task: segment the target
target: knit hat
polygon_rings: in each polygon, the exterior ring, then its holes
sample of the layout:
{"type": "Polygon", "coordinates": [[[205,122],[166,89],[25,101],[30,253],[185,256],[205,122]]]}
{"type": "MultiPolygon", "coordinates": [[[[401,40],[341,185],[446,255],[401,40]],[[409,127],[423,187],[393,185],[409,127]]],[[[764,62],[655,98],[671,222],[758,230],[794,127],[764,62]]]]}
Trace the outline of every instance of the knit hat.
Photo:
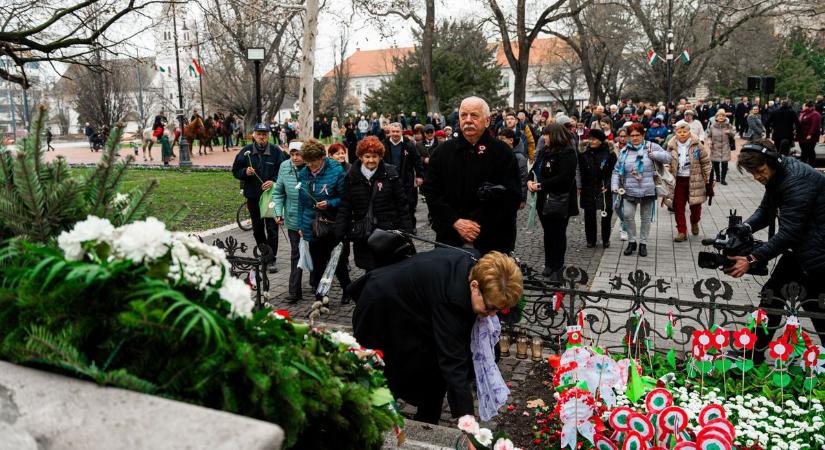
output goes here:
{"type": "Polygon", "coordinates": [[[590,130],[589,134],[589,138],[593,138],[597,139],[602,142],[606,141],[607,137],[603,131],[595,128],[590,130]]]}
{"type": "Polygon", "coordinates": [[[556,123],[560,124],[561,125],[565,125],[570,124],[571,120],[568,116],[563,114],[560,114],[556,116],[556,123]]]}
{"type": "Polygon", "coordinates": [[[446,133],[442,130],[439,130],[435,132],[435,137],[446,137],[446,133]]]}
{"type": "Polygon", "coordinates": [[[288,148],[290,153],[293,151],[300,151],[302,147],[303,143],[300,141],[291,141],[288,148]]]}

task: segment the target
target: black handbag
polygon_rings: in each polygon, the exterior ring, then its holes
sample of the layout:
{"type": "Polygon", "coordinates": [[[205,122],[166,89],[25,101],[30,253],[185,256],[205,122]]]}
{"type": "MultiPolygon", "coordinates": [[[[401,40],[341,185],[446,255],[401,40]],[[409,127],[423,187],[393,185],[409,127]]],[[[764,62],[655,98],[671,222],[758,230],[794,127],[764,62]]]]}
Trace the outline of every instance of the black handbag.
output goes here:
{"type": "Polygon", "coordinates": [[[335,221],[325,218],[319,212],[311,223],[311,227],[314,239],[325,240],[333,238],[335,235],[335,221]]]}
{"type": "Polygon", "coordinates": [[[376,188],[377,182],[373,182],[372,188],[367,211],[364,217],[360,220],[352,222],[349,232],[348,237],[351,242],[353,242],[365,240],[370,237],[375,227],[375,220],[373,214],[373,203],[376,193],[376,188]]]}
{"type": "Polygon", "coordinates": [[[548,192],[545,199],[542,214],[545,218],[564,219],[569,216],[569,192],[561,193],[556,193],[548,192]]]}

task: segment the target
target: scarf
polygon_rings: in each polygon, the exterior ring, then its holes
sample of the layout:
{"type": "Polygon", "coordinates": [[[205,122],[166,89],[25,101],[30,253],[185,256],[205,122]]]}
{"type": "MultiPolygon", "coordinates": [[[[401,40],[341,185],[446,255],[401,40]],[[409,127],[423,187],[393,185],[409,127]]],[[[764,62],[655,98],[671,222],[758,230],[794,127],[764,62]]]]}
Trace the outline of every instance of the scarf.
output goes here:
{"type": "Polygon", "coordinates": [[[618,174],[621,178],[625,176],[625,164],[629,151],[633,150],[641,153],[637,155],[636,164],[636,172],[641,176],[644,171],[644,155],[643,150],[646,142],[642,141],[639,146],[635,146],[630,142],[627,143],[626,147],[622,150],[618,167],[618,174]]]}
{"type": "Polygon", "coordinates": [[[369,170],[365,165],[361,164],[361,166],[360,170],[362,174],[369,181],[374,174],[376,173],[377,169],[369,170]]]}
{"type": "Polygon", "coordinates": [[[487,316],[477,319],[472,329],[470,346],[476,379],[479,408],[479,414],[482,421],[488,421],[498,413],[498,409],[506,403],[510,391],[503,379],[498,367],[495,362],[494,348],[500,338],[501,328],[499,320],[496,316],[487,316]]]}

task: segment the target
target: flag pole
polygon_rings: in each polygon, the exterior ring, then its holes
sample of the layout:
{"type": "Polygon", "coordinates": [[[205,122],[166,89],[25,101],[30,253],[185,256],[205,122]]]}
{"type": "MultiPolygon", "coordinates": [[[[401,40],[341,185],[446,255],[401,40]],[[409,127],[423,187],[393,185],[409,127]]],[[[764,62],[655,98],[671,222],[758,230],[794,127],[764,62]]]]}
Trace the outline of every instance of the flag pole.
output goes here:
{"type": "MultiPolygon", "coordinates": [[[[203,116],[204,120],[206,120],[206,111],[204,106],[203,85],[202,81],[203,77],[202,70],[198,75],[199,85],[201,104],[201,112],[203,116]]],[[[197,26],[195,30],[196,46],[196,53],[199,67],[202,63],[199,49],[200,45],[197,26]]]]}

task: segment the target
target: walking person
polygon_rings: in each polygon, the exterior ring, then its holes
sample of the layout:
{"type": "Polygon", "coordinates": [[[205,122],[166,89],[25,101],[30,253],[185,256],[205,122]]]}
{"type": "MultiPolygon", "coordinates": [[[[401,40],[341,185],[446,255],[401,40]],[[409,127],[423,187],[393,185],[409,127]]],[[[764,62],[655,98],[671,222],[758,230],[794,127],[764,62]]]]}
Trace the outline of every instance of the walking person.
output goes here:
{"type": "Polygon", "coordinates": [[[673,196],[673,204],[678,235],[674,238],[674,242],[683,242],[687,240],[687,226],[685,216],[685,203],[689,204],[691,229],[691,234],[695,236],[699,234],[699,223],[701,219],[701,208],[707,197],[707,187],[710,182],[711,168],[710,157],[696,135],[691,132],[690,125],[684,121],[679,121],[675,127],[675,138],[669,142],[668,150],[674,163],[669,165],[669,170],[676,180],[675,190],[673,196]]]}
{"type": "MultiPolygon", "coordinates": [[[[163,165],[167,167],[169,166],[169,162],[171,161],[172,151],[171,145],[169,139],[169,134],[168,130],[162,132],[163,133],[159,140],[161,147],[161,154],[163,165]]],[[[150,150],[150,158],[151,156],[151,148],[150,150]]]]}
{"type": "Polygon", "coordinates": [[[588,248],[595,248],[597,240],[597,211],[601,211],[601,233],[603,248],[609,248],[612,217],[612,211],[611,202],[607,200],[612,197],[609,192],[612,173],[617,160],[616,154],[612,150],[603,131],[597,129],[590,132],[585,151],[578,154],[578,177],[577,182],[580,196],[579,203],[584,212],[585,231],[588,248]]]}
{"type": "Polygon", "coordinates": [[[536,157],[536,162],[532,169],[536,177],[541,182],[528,181],[528,190],[538,193],[536,204],[544,235],[545,268],[542,274],[552,282],[559,283],[566,253],[567,241],[566,232],[570,217],[578,214],[578,207],[576,199],[576,178],[577,154],[571,132],[563,124],[552,123],[545,128],[542,138],[545,142],[542,151],[536,157]]]}
{"type": "Polygon", "coordinates": [[[382,142],[385,148],[384,157],[387,163],[393,165],[396,169],[403,185],[411,222],[415,230],[416,220],[415,214],[418,201],[418,188],[423,182],[424,173],[422,160],[414,141],[403,137],[400,123],[395,122],[388,125],[388,138],[382,142]]]}
{"type": "Polygon", "coordinates": [[[804,105],[799,117],[798,140],[801,150],[801,154],[800,161],[813,166],[816,158],[815,151],[815,147],[819,140],[821,116],[816,110],[812,101],[808,101],[804,105]]]}
{"type": "Polygon", "coordinates": [[[94,151],[95,142],[95,138],[96,134],[94,129],[89,122],[85,122],[84,134],[89,142],[90,150],[94,151]]]}
{"type": "Polygon", "coordinates": [[[714,177],[714,180],[718,180],[722,185],[727,185],[726,178],[728,171],[728,165],[731,158],[731,153],[735,145],[733,128],[730,124],[725,110],[721,109],[716,114],[714,120],[708,128],[707,133],[707,137],[710,148],[710,155],[714,177]]]}
{"type": "Polygon", "coordinates": [[[749,114],[747,117],[747,129],[743,137],[744,137],[751,142],[765,138],[765,127],[762,121],[762,114],[758,105],[754,105],[751,109],[749,114]]]}
{"type": "Polygon", "coordinates": [[[628,243],[624,252],[624,256],[630,256],[636,251],[638,246],[639,256],[646,257],[648,253],[647,248],[647,242],[650,226],[654,217],[656,197],[656,190],[654,178],[655,166],[654,161],[664,164],[671,163],[671,155],[661,148],[658,144],[644,141],[644,127],[639,123],[633,123],[628,128],[629,143],[622,149],[612,175],[611,188],[613,193],[621,194],[621,207],[628,234],[628,243]],[[640,234],[637,236],[636,212],[638,208],[641,224],[640,234]],[[620,189],[624,191],[622,195],[620,189]]]}
{"type": "MultiPolygon", "coordinates": [[[[255,126],[253,134],[254,142],[242,148],[237,155],[233,163],[232,172],[235,178],[243,181],[243,193],[247,200],[247,207],[251,216],[254,238],[258,246],[265,244],[272,250],[273,255],[277,255],[278,245],[278,230],[274,218],[262,218],[259,203],[263,192],[272,188],[277,178],[280,165],[287,160],[286,154],[277,146],[269,142],[269,128],[266,124],[260,123],[255,126]]],[[[274,260],[269,267],[271,273],[277,272],[274,260]]]]}
{"type": "Polygon", "coordinates": [[[53,147],[52,145],[53,135],[50,128],[47,128],[46,131],[45,136],[46,134],[47,151],[55,151],[54,145],[53,147]]]}
{"type": "MultiPolygon", "coordinates": [[[[621,127],[616,134],[616,139],[614,147],[611,151],[617,155],[627,144],[627,138],[628,132],[627,127],[621,127]]],[[[623,217],[620,213],[617,216],[619,220],[620,234],[620,241],[627,241],[628,239],[627,227],[623,217]]],[[[614,208],[611,207],[611,214],[614,208]]],[[[612,205],[615,206],[611,198],[612,205]]],[[[612,179],[612,172],[611,177],[612,179]]]]}
{"type": "Polygon", "coordinates": [[[300,235],[300,211],[298,181],[298,173],[305,167],[301,154],[302,142],[294,141],[289,144],[289,153],[290,159],[281,163],[274,189],[275,211],[275,220],[276,224],[285,226],[290,244],[290,271],[286,301],[290,303],[296,303],[302,299],[301,279],[302,280],[302,269],[298,267],[300,235]]]}
{"type": "Polygon", "coordinates": [[[768,125],[772,130],[772,137],[775,147],[779,149],[780,153],[785,152],[782,156],[787,156],[787,152],[791,148],[799,129],[800,125],[798,116],[791,108],[788,100],[782,100],[778,109],[771,114],[768,125]],[[783,141],[788,141],[788,143],[783,144],[783,141]]]}

